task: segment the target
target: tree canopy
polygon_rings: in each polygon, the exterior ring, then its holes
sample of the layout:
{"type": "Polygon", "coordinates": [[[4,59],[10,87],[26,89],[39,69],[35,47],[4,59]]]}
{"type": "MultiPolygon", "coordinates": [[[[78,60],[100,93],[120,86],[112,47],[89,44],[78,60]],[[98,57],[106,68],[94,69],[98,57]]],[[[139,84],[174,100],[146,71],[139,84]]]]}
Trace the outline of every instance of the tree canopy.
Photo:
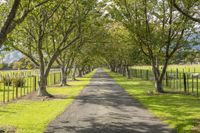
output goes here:
{"type": "Polygon", "coordinates": [[[130,79],[130,67],[136,65],[151,65],[155,79],[155,89],[159,92],[164,92],[162,82],[168,65],[173,62],[179,63],[186,58],[188,62],[194,62],[193,58],[199,58],[198,54],[198,50],[192,50],[195,46],[199,46],[200,39],[199,32],[200,0],[194,0],[190,1],[186,0],[99,0],[59,0],[55,1],[49,0],[31,0],[27,1],[19,0],[10,0],[0,4],[0,45],[11,50],[17,50],[20,52],[39,69],[40,73],[39,90],[38,94],[41,96],[51,96],[46,90],[46,85],[47,77],[52,67],[57,67],[61,69],[62,75],[62,80],[61,85],[67,85],[66,78],[69,73],[74,71],[74,80],[76,69],[81,77],[86,72],[95,67],[102,66],[108,66],[112,71],[121,73],[130,79]],[[161,65],[163,69],[159,69],[161,65]]]}

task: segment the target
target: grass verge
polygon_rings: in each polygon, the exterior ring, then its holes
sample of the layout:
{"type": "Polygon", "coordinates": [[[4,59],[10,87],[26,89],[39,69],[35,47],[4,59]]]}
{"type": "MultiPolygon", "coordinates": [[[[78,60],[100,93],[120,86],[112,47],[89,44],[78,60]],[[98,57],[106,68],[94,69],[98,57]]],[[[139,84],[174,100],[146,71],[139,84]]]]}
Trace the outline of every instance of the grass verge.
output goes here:
{"type": "Polygon", "coordinates": [[[200,127],[199,129],[200,121],[200,99],[196,97],[183,95],[181,94],[166,94],[150,95],[146,92],[154,90],[154,86],[153,86],[152,82],[139,79],[128,79],[120,75],[115,73],[109,72],[110,76],[121,86],[132,96],[135,98],[149,110],[157,117],[164,121],[164,122],[177,129],[178,133],[200,133],[200,127]]]}
{"type": "Polygon", "coordinates": [[[56,116],[63,112],[65,108],[69,105],[80,92],[89,82],[92,76],[95,72],[95,71],[82,78],[79,78],[78,81],[73,81],[69,82],[69,86],[63,88],[60,87],[56,88],[56,87],[52,88],[48,88],[48,92],[55,95],[67,95],[66,98],[62,99],[56,99],[45,101],[20,100],[15,103],[11,103],[7,105],[3,106],[0,106],[0,127],[13,127],[16,129],[17,133],[41,133],[45,131],[45,129],[49,122],[56,118],[56,116]]]}

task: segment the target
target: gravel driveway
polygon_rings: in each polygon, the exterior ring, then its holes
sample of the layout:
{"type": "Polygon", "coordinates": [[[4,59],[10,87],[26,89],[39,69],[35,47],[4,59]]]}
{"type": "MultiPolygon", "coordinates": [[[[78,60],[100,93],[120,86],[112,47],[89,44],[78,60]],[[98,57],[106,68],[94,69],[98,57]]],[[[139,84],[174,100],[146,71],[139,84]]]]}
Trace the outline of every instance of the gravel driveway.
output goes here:
{"type": "Polygon", "coordinates": [[[96,73],[91,80],[90,84],[84,88],[82,92],[70,106],[60,115],[53,121],[49,124],[46,130],[46,133],[174,133],[175,131],[169,128],[159,120],[157,119],[150,113],[145,109],[135,100],[131,97],[118,85],[116,83],[108,74],[101,69],[98,69],[96,73]]]}

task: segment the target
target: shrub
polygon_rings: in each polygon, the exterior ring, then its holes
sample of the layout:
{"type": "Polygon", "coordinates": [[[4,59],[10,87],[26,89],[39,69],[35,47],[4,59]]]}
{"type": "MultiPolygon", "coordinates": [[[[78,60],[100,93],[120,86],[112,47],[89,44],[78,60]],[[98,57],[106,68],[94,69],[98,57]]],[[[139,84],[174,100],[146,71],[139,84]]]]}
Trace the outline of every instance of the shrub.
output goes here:
{"type": "Polygon", "coordinates": [[[2,81],[0,82],[4,83],[5,86],[11,86],[12,85],[16,87],[23,87],[25,83],[24,78],[22,76],[14,75],[16,76],[11,78],[10,76],[4,76],[2,77],[2,81]]]}
{"type": "Polygon", "coordinates": [[[12,80],[10,76],[2,76],[2,81],[5,85],[9,85],[9,87],[12,83],[12,80]]]}
{"type": "Polygon", "coordinates": [[[22,78],[24,77],[20,77],[19,76],[12,78],[12,82],[15,87],[23,87],[25,83],[24,79],[22,78]]]}

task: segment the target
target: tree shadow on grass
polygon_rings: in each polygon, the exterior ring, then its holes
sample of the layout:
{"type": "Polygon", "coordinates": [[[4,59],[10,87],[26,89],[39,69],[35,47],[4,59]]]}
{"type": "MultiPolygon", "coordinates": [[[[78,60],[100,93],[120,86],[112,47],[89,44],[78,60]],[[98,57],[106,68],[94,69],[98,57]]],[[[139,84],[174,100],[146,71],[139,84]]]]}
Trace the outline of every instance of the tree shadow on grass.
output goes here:
{"type": "Polygon", "coordinates": [[[79,96],[74,99],[76,99],[69,109],[73,109],[70,111],[66,109],[66,114],[61,115],[53,122],[48,126],[46,133],[63,132],[63,133],[67,132],[72,133],[163,133],[176,132],[173,130],[168,128],[167,125],[163,124],[148,113],[143,107],[140,103],[135,100],[129,95],[118,85],[104,73],[99,73],[99,75],[95,75],[91,81],[94,81],[87,86],[86,87],[79,96]],[[97,108],[100,107],[104,108],[100,112],[104,111],[107,113],[92,115],[89,114],[94,112],[91,110],[86,110],[89,108],[97,108]],[[79,120],[74,123],[73,118],[77,119],[79,120]],[[73,112],[72,119],[70,115],[72,114],[69,112],[73,112]]]}
{"type": "Polygon", "coordinates": [[[189,130],[191,130],[190,126],[192,127],[193,126],[197,123],[198,119],[199,118],[195,118],[200,111],[199,104],[200,100],[198,98],[181,94],[178,94],[170,92],[164,94],[158,95],[150,95],[152,96],[147,95],[146,91],[150,90],[154,90],[154,86],[148,81],[144,81],[137,79],[136,80],[131,82],[137,82],[137,84],[132,84],[127,82],[127,84],[124,84],[124,80],[123,82],[119,81],[117,82],[122,85],[121,86],[125,88],[126,91],[134,97],[136,97],[143,105],[157,114],[156,116],[158,116],[162,119],[167,121],[172,124],[176,127],[178,131],[185,132],[189,132],[189,130]]]}

